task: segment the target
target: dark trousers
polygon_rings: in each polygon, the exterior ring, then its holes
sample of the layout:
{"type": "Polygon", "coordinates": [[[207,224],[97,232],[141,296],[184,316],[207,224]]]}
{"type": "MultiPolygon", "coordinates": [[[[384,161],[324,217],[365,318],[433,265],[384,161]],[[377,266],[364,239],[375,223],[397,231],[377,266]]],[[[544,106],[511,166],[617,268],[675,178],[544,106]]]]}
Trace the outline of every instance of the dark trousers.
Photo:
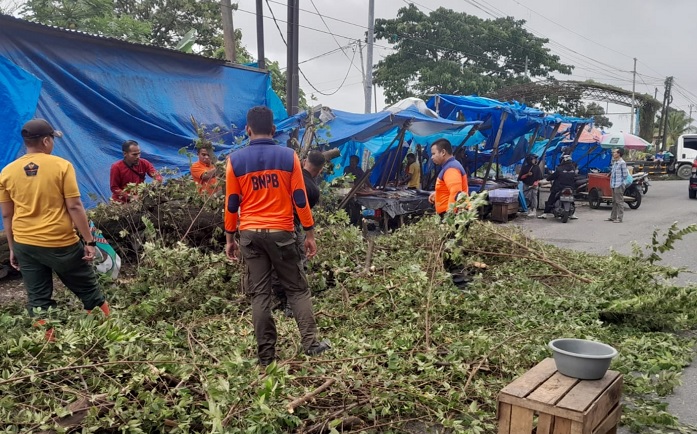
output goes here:
{"type": "Polygon", "coordinates": [[[564,187],[560,187],[558,188],[552,188],[550,192],[549,196],[545,204],[544,213],[552,213],[554,209],[554,205],[559,198],[561,194],[561,192],[564,187]]]}
{"type": "Polygon", "coordinates": [[[52,273],[54,272],[68,289],[72,291],[82,302],[85,309],[90,310],[102,305],[105,299],[98,285],[96,274],[91,264],[83,260],[84,248],[82,241],[70,246],[53,248],[28,245],[14,242],[14,252],[19,264],[28,299],[27,306],[30,315],[33,315],[33,308],[48,309],[56,306],[56,302],[52,299],[53,289],[53,278],[52,273]]]}
{"type": "MultiPolygon", "coordinates": [[[[307,259],[304,244],[306,237],[301,226],[295,226],[296,245],[300,253],[300,256],[304,272],[307,273],[307,259]]],[[[275,294],[279,300],[283,309],[287,304],[287,298],[284,287],[278,277],[278,274],[274,268],[272,275],[272,287],[275,294]]]]}
{"type": "Polygon", "coordinates": [[[275,348],[277,333],[272,313],[274,298],[272,287],[272,270],[276,271],[279,280],[285,290],[289,306],[293,312],[301,337],[302,345],[305,351],[316,345],[317,328],[312,309],[310,293],[299,250],[296,243],[297,238],[294,232],[258,232],[251,230],[242,230],[240,234],[240,251],[248,269],[247,292],[252,296],[252,314],[257,346],[258,356],[261,361],[269,361],[275,359],[275,348]]]}

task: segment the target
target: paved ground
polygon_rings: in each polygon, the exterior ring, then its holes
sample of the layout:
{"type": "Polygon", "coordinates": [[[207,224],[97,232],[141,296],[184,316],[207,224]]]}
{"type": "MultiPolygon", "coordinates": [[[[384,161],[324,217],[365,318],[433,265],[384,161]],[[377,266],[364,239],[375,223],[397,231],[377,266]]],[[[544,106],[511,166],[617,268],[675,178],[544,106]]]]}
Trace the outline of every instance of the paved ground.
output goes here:
{"type": "MultiPolygon", "coordinates": [[[[697,200],[688,199],[687,181],[654,181],[644,197],[641,206],[636,210],[625,208],[624,223],[618,224],[606,221],[610,214],[610,207],[602,207],[598,210],[590,209],[586,204],[577,202],[577,219],[562,225],[560,219],[552,220],[518,217],[514,222],[532,233],[536,238],[545,240],[557,246],[594,253],[603,254],[613,250],[627,254],[631,252],[633,241],[643,246],[649,243],[654,229],[666,229],[676,220],[680,227],[697,222],[697,200]]],[[[670,412],[677,415],[683,423],[697,425],[697,366],[697,361],[683,371],[683,384],[668,400],[670,412]]],[[[697,262],[695,256],[697,249],[697,234],[689,234],[684,240],[677,243],[674,250],[663,255],[663,262],[670,266],[685,267],[688,271],[676,279],[682,284],[697,284],[697,262]]]]}

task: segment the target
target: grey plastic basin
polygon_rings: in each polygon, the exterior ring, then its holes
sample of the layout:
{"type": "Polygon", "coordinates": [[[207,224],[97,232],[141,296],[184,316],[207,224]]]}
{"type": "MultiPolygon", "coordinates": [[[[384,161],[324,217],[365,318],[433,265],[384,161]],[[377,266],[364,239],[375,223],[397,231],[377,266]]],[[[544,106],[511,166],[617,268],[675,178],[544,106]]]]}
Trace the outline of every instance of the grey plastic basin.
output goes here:
{"type": "Polygon", "coordinates": [[[604,376],[610,365],[612,359],[617,356],[618,352],[612,347],[603,343],[579,339],[562,338],[551,341],[548,346],[552,349],[557,370],[561,373],[567,376],[584,380],[595,380],[600,379],[604,376]]]}

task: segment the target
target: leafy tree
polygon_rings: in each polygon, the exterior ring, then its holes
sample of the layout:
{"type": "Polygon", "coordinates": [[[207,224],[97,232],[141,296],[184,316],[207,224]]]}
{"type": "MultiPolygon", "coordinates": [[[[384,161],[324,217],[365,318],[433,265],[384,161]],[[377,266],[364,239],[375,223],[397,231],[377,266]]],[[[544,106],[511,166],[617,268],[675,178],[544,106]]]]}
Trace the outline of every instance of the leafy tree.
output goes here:
{"type": "Polygon", "coordinates": [[[510,17],[487,20],[441,7],[427,15],[413,5],[400,9],[396,19],[378,19],[375,26],[376,38],[393,43],[396,51],[378,63],[374,71],[375,83],[384,87],[388,102],[395,102],[407,96],[423,96],[435,93],[468,94],[485,94],[499,88],[529,81],[525,74],[526,57],[530,77],[549,77],[552,72],[571,73],[572,66],[560,63],[560,57],[551,54],[545,45],[549,40],[536,37],[523,28],[525,21],[510,17]]]}
{"type": "MultiPolygon", "coordinates": [[[[691,126],[692,120],[684,111],[680,110],[669,109],[668,113],[667,124],[666,141],[665,150],[676,143],[679,136],[683,134],[692,133],[696,131],[695,127],[691,126]]],[[[659,129],[661,124],[658,123],[659,129]]]]}
{"type": "Polygon", "coordinates": [[[49,25],[124,39],[131,42],[144,43],[150,42],[150,38],[152,23],[141,21],[132,16],[126,14],[122,15],[115,10],[113,1],[107,0],[70,0],[62,1],[40,0],[28,0],[21,12],[23,18],[49,25]]]}
{"type": "Polygon", "coordinates": [[[592,102],[586,105],[582,104],[575,112],[570,114],[578,117],[587,118],[593,118],[594,126],[598,128],[608,128],[612,127],[613,123],[605,115],[605,111],[603,107],[596,103],[592,102]]]}
{"type": "MultiPolygon", "coordinates": [[[[219,50],[222,45],[222,28],[220,6],[215,2],[188,0],[27,0],[22,13],[24,18],[46,24],[124,39],[131,42],[146,43],[168,48],[175,48],[184,35],[192,29],[197,32],[195,51],[202,55],[222,57],[219,50]]],[[[238,59],[243,60],[246,52],[239,44],[242,35],[237,31],[238,59]]]]}

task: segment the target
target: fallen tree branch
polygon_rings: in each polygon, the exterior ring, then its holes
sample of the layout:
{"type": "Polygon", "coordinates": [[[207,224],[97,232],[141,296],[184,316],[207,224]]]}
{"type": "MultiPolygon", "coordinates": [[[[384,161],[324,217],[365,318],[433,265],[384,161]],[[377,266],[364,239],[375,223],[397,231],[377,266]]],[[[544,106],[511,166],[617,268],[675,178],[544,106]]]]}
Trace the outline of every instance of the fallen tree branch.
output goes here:
{"type": "Polygon", "coordinates": [[[523,255],[511,253],[504,253],[484,251],[479,250],[475,249],[464,249],[464,251],[484,255],[504,257],[510,257],[524,259],[530,259],[538,261],[546,264],[566,274],[566,276],[574,278],[581,281],[585,283],[593,283],[593,281],[587,278],[578,275],[572,272],[564,267],[549,260],[545,258],[540,257],[536,255],[523,255]]]}
{"type": "MultiPolygon", "coordinates": [[[[344,408],[338,410],[332,413],[325,417],[325,420],[310,427],[305,432],[306,434],[310,434],[314,432],[323,430],[327,424],[337,417],[344,413],[349,411],[358,406],[363,405],[369,402],[369,400],[364,400],[351,404],[344,408]]],[[[355,418],[359,421],[352,421],[353,423],[364,422],[359,418],[355,418]]],[[[346,422],[342,422],[342,425],[347,423],[346,422]]],[[[344,420],[351,419],[348,418],[344,420]]]]}
{"type": "Polygon", "coordinates": [[[466,391],[472,381],[474,376],[481,368],[484,362],[487,361],[491,354],[506,343],[518,336],[524,333],[530,333],[532,330],[526,330],[514,334],[508,337],[490,349],[480,360],[477,366],[471,371],[465,384],[462,391],[466,391]]]}
{"type": "Polygon", "coordinates": [[[124,361],[103,362],[87,365],[83,365],[63,367],[35,373],[19,377],[12,378],[7,380],[0,381],[0,386],[5,384],[17,382],[36,377],[64,371],[84,369],[91,369],[103,366],[126,364],[126,365],[141,364],[167,364],[190,365],[200,365],[195,363],[184,363],[180,361],[172,360],[122,360],[124,361]]]}
{"type": "Polygon", "coordinates": [[[329,388],[336,380],[332,378],[324,382],[321,386],[299,398],[296,399],[289,403],[287,407],[288,412],[292,414],[296,408],[307,402],[315,397],[315,396],[329,388]]]}

